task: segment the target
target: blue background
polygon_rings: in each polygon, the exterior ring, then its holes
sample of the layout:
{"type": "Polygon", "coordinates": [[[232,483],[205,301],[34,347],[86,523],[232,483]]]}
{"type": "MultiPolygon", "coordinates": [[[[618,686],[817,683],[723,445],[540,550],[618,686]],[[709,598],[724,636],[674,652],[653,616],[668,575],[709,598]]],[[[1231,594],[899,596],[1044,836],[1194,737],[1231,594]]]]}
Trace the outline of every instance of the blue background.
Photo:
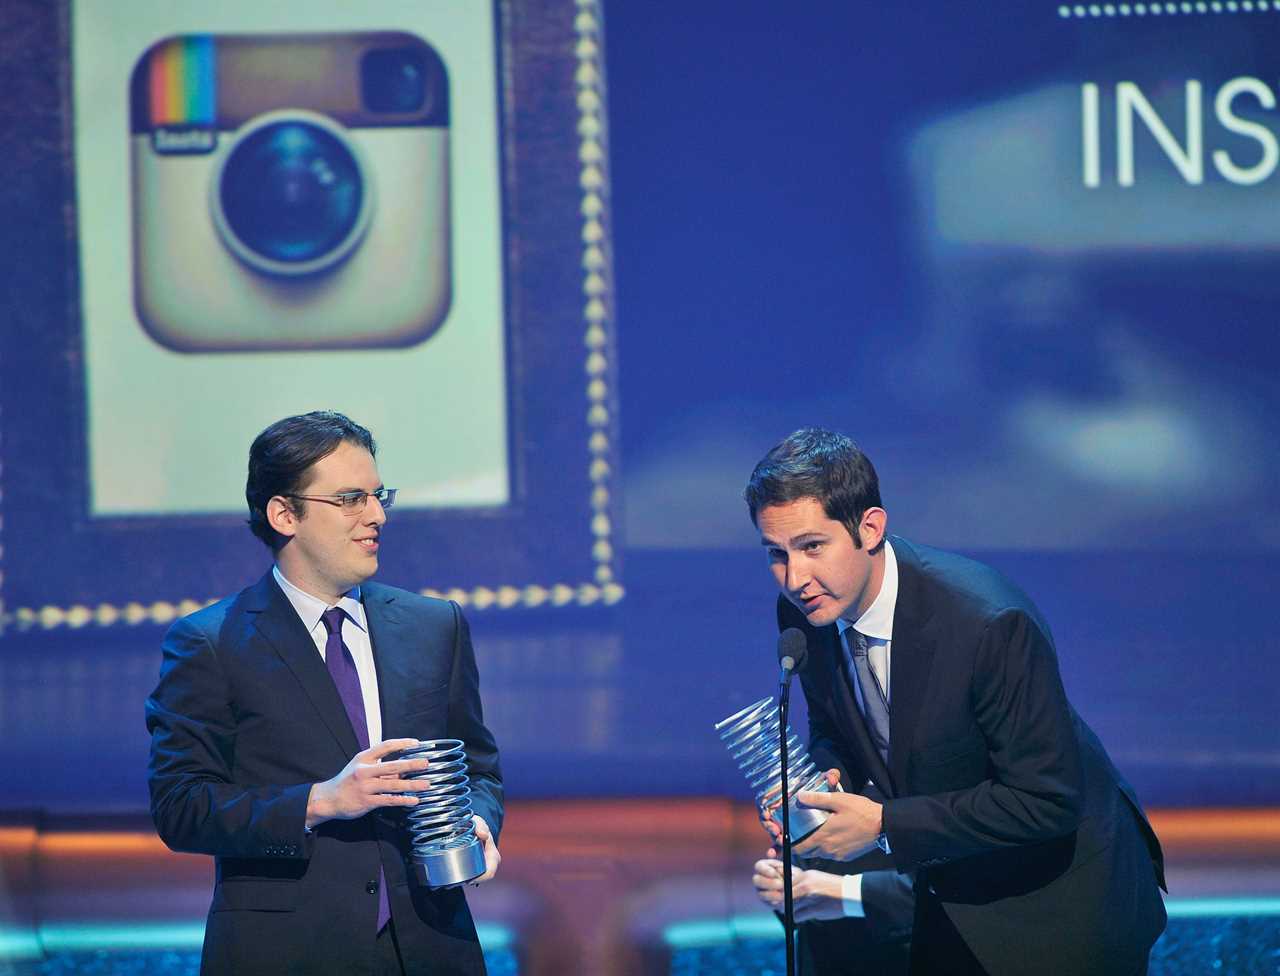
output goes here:
{"type": "MultiPolygon", "coordinates": [[[[1275,596],[1280,590],[1280,465],[1272,443],[1280,412],[1276,326],[1276,176],[1251,188],[1226,183],[1208,162],[1217,147],[1244,166],[1259,159],[1258,142],[1228,132],[1213,118],[1213,94],[1226,79],[1247,75],[1278,85],[1280,13],[1115,18],[1061,17],[1056,4],[896,5],[713,3],[612,5],[605,11],[622,444],[620,562],[627,597],[614,608],[470,611],[488,714],[500,742],[512,797],[746,793],[711,724],[770,691],[774,678],[773,585],[739,495],[754,461],[792,428],[813,423],[848,431],[877,463],[893,532],[983,558],[1021,583],[1052,622],[1069,695],[1149,806],[1280,803],[1280,736],[1275,596]],[[1138,124],[1135,187],[1115,185],[1114,119],[1103,109],[1103,186],[1080,183],[1079,85],[1134,80],[1181,139],[1184,81],[1201,79],[1205,93],[1205,183],[1189,186],[1138,124]]],[[[9,633],[0,646],[0,805],[69,810],[143,809],[146,803],[142,701],[156,678],[161,627],[9,633]]],[[[380,579],[417,588],[396,548],[393,512],[380,579]]],[[[1280,115],[1236,105],[1275,133],[1280,115]]],[[[230,592],[251,579],[208,580],[213,592],[230,592]]],[[[156,572],[199,573],[188,561],[156,572]]]]}

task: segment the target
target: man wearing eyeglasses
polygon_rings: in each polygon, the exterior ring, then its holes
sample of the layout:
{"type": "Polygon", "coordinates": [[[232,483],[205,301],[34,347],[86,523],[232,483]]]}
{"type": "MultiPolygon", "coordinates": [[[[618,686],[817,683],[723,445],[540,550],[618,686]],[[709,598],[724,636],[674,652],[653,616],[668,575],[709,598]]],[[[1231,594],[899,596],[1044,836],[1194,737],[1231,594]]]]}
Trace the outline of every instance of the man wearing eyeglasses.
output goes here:
{"type": "Polygon", "coordinates": [[[160,835],[173,850],[214,855],[217,881],[205,933],[202,974],[351,973],[484,973],[483,958],[462,890],[429,890],[411,877],[405,810],[418,804],[411,775],[427,768],[424,760],[397,760],[393,755],[421,739],[459,738],[466,744],[477,835],[484,843],[487,881],[500,863],[496,843],[503,810],[497,747],[483,721],[476,666],[466,623],[456,605],[371,582],[394,491],[381,484],[371,433],[341,414],[322,411],[283,419],[263,431],[251,446],[246,490],[250,528],[274,553],[274,565],[254,586],[175,623],[164,640],[161,678],[145,710],[152,741],[149,782],[152,814],[160,835]]]}

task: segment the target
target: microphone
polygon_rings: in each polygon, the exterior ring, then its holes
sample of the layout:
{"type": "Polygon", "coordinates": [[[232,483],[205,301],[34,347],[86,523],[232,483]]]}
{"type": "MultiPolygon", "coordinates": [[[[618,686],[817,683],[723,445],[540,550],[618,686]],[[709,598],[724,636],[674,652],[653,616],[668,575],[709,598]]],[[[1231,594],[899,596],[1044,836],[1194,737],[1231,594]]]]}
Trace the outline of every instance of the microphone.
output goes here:
{"type": "Polygon", "coordinates": [[[792,627],[784,630],[779,637],[777,651],[781,670],[780,682],[784,687],[788,686],[795,671],[803,665],[807,656],[807,641],[803,633],[800,629],[792,627]]]}

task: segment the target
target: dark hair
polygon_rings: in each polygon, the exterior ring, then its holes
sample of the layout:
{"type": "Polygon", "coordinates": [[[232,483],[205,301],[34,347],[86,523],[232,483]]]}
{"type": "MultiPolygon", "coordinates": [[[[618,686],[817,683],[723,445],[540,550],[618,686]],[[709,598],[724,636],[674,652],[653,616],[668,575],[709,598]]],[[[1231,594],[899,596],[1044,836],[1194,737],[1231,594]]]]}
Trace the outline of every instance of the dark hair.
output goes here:
{"type": "MultiPolygon", "coordinates": [[[[276,552],[287,540],[272,528],[266,517],[266,508],[271,498],[299,492],[304,486],[304,479],[312,465],[332,453],[344,441],[363,448],[376,456],[376,445],[369,431],[342,414],[332,411],[314,411],[306,414],[288,417],[272,424],[256,437],[250,449],[245,493],[249,511],[248,525],[256,536],[276,552]]],[[[305,502],[290,499],[290,505],[300,517],[305,510],[305,502]]]]}
{"type": "Polygon", "coordinates": [[[771,449],[755,467],[743,493],[754,524],[759,510],[772,505],[785,504],[805,498],[813,498],[820,502],[828,518],[841,522],[849,531],[856,547],[861,547],[858,527],[867,509],[881,506],[878,478],[872,463],[847,436],[825,429],[809,427],[797,430],[771,449]]]}

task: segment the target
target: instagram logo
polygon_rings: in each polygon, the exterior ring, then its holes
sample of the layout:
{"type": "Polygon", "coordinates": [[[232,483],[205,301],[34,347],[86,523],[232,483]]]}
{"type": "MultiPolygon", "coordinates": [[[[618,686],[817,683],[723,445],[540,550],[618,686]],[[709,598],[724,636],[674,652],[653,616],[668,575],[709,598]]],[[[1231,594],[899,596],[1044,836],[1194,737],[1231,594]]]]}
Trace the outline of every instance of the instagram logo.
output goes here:
{"type": "Polygon", "coordinates": [[[182,353],[405,346],[424,341],[443,324],[451,302],[448,80],[437,51],[419,37],[401,32],[290,35],[191,35],[165,39],[146,50],[133,69],[130,96],[135,305],[140,323],[155,342],[182,353]]]}

